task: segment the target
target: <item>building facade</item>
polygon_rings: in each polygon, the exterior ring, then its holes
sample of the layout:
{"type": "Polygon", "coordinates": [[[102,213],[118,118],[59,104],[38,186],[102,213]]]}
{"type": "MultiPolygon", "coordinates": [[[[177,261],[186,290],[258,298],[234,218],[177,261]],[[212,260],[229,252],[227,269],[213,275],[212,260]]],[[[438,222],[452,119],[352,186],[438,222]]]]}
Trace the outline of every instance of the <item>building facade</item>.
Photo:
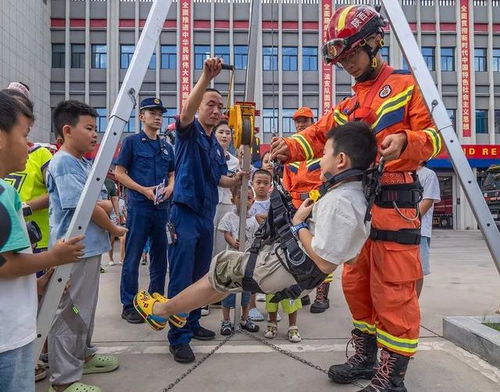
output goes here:
{"type": "MultiPolygon", "coordinates": [[[[262,0],[262,20],[259,33],[259,48],[247,49],[250,0],[180,0],[173,2],[141,89],[136,101],[148,96],[160,96],[167,107],[166,123],[171,122],[201,71],[204,58],[215,55],[236,66],[233,92],[236,100],[243,100],[247,57],[258,56],[257,89],[256,103],[261,113],[258,123],[262,142],[267,144],[273,135],[288,135],[293,133],[292,113],[300,106],[310,106],[318,116],[351,93],[352,78],[341,68],[325,66],[321,60],[321,47],[329,17],[336,7],[348,4],[380,4],[379,0],[262,0]]],[[[500,0],[401,0],[405,13],[455,126],[460,140],[469,156],[475,169],[481,170],[500,159],[500,0]]],[[[65,98],[81,99],[95,107],[99,114],[99,130],[103,132],[151,5],[151,0],[52,0],[50,15],[51,52],[50,103],[52,107],[65,98]]],[[[445,202],[438,210],[446,216],[435,221],[440,227],[475,228],[475,222],[447,157],[443,154],[429,164],[440,174],[445,202]]],[[[387,28],[382,56],[396,68],[408,68],[395,38],[387,28]]],[[[229,72],[223,71],[213,85],[224,94],[228,92],[229,72]]],[[[139,130],[139,120],[134,111],[124,134],[139,130]]]]}
{"type": "Polygon", "coordinates": [[[29,86],[34,102],[36,122],[30,133],[30,139],[42,142],[49,142],[51,125],[50,114],[50,90],[51,34],[49,27],[50,23],[50,1],[44,0],[37,1],[27,0],[1,0],[0,13],[0,89],[6,88],[11,81],[21,81],[29,86]]]}

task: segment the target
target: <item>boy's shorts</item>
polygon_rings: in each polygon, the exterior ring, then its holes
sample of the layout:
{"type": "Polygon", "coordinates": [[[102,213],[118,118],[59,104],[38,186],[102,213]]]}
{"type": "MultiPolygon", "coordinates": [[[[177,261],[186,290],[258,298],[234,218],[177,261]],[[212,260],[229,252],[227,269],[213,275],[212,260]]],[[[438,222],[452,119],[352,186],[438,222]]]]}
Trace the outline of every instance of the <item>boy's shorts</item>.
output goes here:
{"type": "Polygon", "coordinates": [[[273,294],[266,294],[266,300],[265,307],[267,312],[273,313],[277,312],[280,304],[281,304],[282,309],[285,314],[289,314],[293,313],[302,308],[302,303],[300,298],[294,300],[292,299],[285,299],[277,303],[272,303],[269,301],[273,298],[273,294]]]}
{"type": "MultiPolygon", "coordinates": [[[[236,298],[236,294],[230,294],[230,295],[223,299],[221,302],[222,307],[229,308],[234,308],[235,306],[236,298]]],[[[247,291],[243,291],[242,293],[241,302],[241,307],[249,305],[251,293],[247,291]]]]}
{"type": "MultiPolygon", "coordinates": [[[[296,284],[296,280],[284,267],[277,256],[284,258],[283,250],[276,244],[264,245],[258,254],[255,268],[253,274],[253,278],[264,293],[275,293],[296,284]]],[[[241,292],[244,273],[250,254],[249,252],[242,252],[227,250],[216,255],[212,260],[208,276],[210,282],[214,289],[220,292],[241,292]]],[[[302,292],[301,297],[309,292],[310,290],[302,292]]]]}

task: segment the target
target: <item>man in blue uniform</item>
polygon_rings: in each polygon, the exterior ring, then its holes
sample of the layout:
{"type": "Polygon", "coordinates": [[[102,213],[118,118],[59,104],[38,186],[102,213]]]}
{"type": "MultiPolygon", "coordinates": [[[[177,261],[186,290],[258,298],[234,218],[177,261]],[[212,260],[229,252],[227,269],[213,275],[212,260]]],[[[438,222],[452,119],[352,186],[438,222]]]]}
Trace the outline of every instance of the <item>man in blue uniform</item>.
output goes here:
{"type": "MultiPolygon", "coordinates": [[[[205,60],[203,72],[184,105],[176,126],[176,184],[173,196],[173,204],[170,218],[173,243],[169,248],[170,278],[167,297],[172,297],[202,277],[208,272],[211,260],[213,241],[213,220],[218,199],[218,186],[229,187],[241,185],[241,173],[231,178],[226,176],[227,168],[224,152],[211,129],[220,121],[223,107],[222,97],[217,90],[208,88],[210,81],[220,73],[222,63],[220,59],[213,58],[205,60]]],[[[181,329],[171,325],[168,336],[171,352],[177,362],[187,363],[196,360],[189,344],[192,338],[203,340],[209,340],[215,337],[215,333],[200,326],[199,321],[201,313],[199,308],[190,313],[187,325],[181,329]]]]}
{"type": "Polygon", "coordinates": [[[144,321],[133,307],[133,298],[138,289],[138,271],[140,259],[148,237],[151,237],[150,260],[150,280],[149,291],[164,294],[167,265],[167,239],[165,229],[168,221],[169,207],[167,200],[171,195],[174,187],[174,154],[172,146],[158,136],[158,130],[162,127],[163,114],[166,110],[159,98],[148,98],[141,101],[139,117],[142,123],[142,131],[125,139],[116,163],[115,177],[127,188],[128,198],[126,251],[122,270],[120,291],[123,310],[121,317],[133,325],[144,321]]]}

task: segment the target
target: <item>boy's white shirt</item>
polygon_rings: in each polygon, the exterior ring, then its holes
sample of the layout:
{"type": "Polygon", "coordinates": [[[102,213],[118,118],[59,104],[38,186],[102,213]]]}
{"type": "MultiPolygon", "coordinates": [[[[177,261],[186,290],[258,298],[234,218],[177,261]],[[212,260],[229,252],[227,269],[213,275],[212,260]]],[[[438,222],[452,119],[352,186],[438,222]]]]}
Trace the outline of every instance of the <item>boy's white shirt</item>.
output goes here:
{"type": "MultiPolygon", "coordinates": [[[[239,216],[235,211],[230,211],[225,214],[222,218],[218,226],[217,230],[223,232],[230,232],[234,239],[239,239],[239,216]]],[[[253,242],[255,238],[255,234],[258,228],[259,228],[259,224],[254,216],[248,216],[246,222],[246,247],[248,248],[253,242]]],[[[227,249],[232,250],[240,250],[234,248],[227,244],[227,249]]]]}
{"type": "MultiPolygon", "coordinates": [[[[9,279],[0,278],[0,314],[2,315],[0,319],[0,353],[16,349],[24,346],[34,340],[36,336],[36,321],[38,302],[36,283],[36,274],[30,274],[30,275],[9,279]]],[[[17,253],[31,254],[33,250],[29,247],[17,253]]],[[[26,225],[22,225],[27,237],[28,235],[26,225]]],[[[21,218],[24,222],[22,215],[21,218]]]]}
{"type": "Polygon", "coordinates": [[[358,255],[369,236],[370,230],[370,222],[364,222],[367,204],[361,181],[353,181],[341,184],[327,192],[313,207],[311,217],[308,222],[313,236],[311,247],[324,260],[337,265],[347,262],[358,255]]]}

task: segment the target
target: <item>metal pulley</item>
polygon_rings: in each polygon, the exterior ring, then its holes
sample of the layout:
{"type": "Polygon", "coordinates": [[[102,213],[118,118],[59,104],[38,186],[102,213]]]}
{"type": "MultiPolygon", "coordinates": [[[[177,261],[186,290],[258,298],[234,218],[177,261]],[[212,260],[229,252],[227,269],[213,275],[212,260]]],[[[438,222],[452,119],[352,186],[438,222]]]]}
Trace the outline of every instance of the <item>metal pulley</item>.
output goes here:
{"type": "Polygon", "coordinates": [[[237,149],[242,145],[251,146],[254,138],[255,120],[255,115],[256,111],[254,102],[237,102],[229,109],[229,126],[233,131],[233,146],[237,149]]]}

